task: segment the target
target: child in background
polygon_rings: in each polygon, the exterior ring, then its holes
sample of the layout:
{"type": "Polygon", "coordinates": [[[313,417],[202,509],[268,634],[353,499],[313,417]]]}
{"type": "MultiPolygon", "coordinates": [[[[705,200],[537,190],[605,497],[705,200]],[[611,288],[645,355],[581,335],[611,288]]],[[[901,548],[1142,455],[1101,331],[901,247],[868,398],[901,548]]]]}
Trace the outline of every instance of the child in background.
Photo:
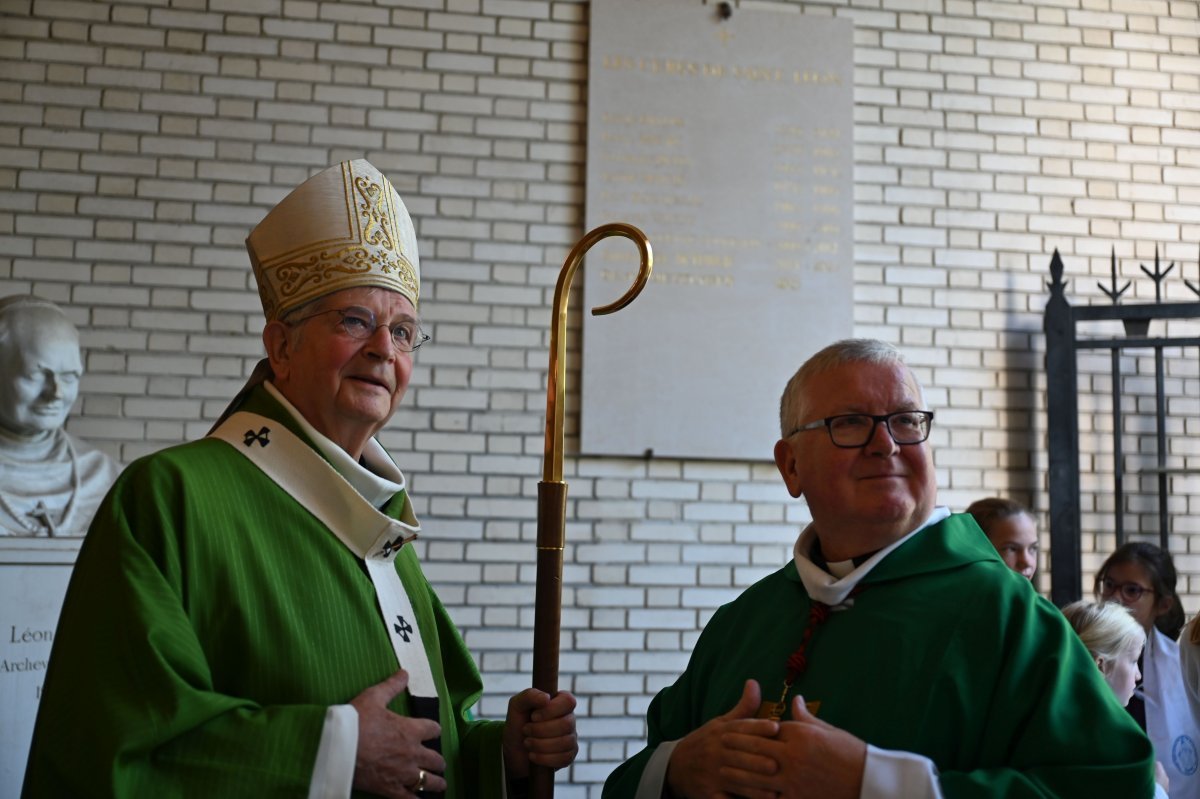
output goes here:
{"type": "Polygon", "coordinates": [[[1031,512],[1019,503],[1003,498],[995,497],[975,501],[965,511],[973,516],[1009,568],[1032,580],[1037,569],[1039,546],[1035,520],[1031,512]]]}
{"type": "Polygon", "coordinates": [[[1179,639],[1179,651],[1182,676],[1186,692],[1194,719],[1200,727],[1200,613],[1188,623],[1179,639]]]}
{"type": "Polygon", "coordinates": [[[1146,633],[1146,643],[1141,663],[1142,682],[1128,706],[1131,713],[1147,733],[1165,767],[1177,797],[1200,798],[1200,730],[1192,713],[1182,676],[1177,638],[1184,622],[1184,611],[1175,590],[1176,572],[1170,554],[1151,543],[1131,542],[1120,546],[1104,563],[1096,575],[1094,589],[1099,600],[1117,602],[1127,607],[1146,633]]]}
{"type": "MultiPolygon", "coordinates": [[[[1138,664],[1146,641],[1146,633],[1127,608],[1115,603],[1100,604],[1081,599],[1064,607],[1062,612],[1095,660],[1106,682],[1121,705],[1127,705],[1141,676],[1138,664]]],[[[1169,780],[1160,760],[1156,760],[1156,799],[1167,796],[1169,780]]]]}

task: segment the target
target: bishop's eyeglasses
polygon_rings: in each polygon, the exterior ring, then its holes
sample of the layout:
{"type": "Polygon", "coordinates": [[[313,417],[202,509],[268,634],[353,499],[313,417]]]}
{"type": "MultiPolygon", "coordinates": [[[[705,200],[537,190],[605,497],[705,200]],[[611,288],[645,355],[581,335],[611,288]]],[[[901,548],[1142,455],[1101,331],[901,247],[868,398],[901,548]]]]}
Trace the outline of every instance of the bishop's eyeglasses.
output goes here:
{"type": "MultiPolygon", "coordinates": [[[[353,306],[346,308],[326,309],[295,320],[288,324],[295,325],[321,315],[336,313],[340,315],[340,325],[347,334],[357,340],[368,340],[383,324],[379,323],[373,311],[364,307],[353,306]]],[[[397,350],[405,352],[413,352],[432,338],[421,329],[418,321],[410,318],[401,320],[388,326],[392,343],[397,350]]]]}
{"type": "Polygon", "coordinates": [[[861,414],[844,414],[832,416],[799,426],[787,434],[786,438],[800,432],[826,428],[833,444],[843,448],[855,448],[865,446],[873,437],[877,426],[882,423],[897,445],[917,444],[926,441],[929,436],[934,415],[932,411],[908,410],[881,415],[861,414]]]}

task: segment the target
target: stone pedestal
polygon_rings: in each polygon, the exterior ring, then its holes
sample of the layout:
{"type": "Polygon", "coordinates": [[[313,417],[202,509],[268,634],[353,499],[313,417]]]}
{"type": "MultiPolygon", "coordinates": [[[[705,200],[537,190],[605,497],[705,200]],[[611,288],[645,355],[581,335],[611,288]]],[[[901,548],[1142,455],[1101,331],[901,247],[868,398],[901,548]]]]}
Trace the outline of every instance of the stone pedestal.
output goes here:
{"type": "Polygon", "coordinates": [[[14,799],[19,796],[43,682],[60,611],[81,539],[62,539],[0,538],[0,707],[4,708],[0,716],[0,799],[14,799]]]}

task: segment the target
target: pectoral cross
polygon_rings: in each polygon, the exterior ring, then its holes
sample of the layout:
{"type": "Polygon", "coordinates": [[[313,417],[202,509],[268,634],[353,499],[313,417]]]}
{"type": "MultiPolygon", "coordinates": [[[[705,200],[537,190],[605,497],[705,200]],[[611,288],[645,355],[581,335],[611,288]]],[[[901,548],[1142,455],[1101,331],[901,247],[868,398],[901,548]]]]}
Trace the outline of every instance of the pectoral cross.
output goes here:
{"type": "Polygon", "coordinates": [[[773,702],[763,701],[760,706],[754,718],[767,719],[774,721],[780,721],[787,712],[787,707],[785,702],[773,702]]]}
{"type": "Polygon", "coordinates": [[[40,499],[34,508],[24,514],[46,528],[48,535],[52,537],[56,535],[56,528],[50,511],[40,499]]]}
{"type": "MultiPolygon", "coordinates": [[[[755,718],[781,721],[788,715],[789,709],[786,699],[786,689],[784,696],[777,702],[762,702],[756,714],[755,718]]],[[[818,715],[821,704],[820,700],[806,701],[805,705],[809,713],[814,716],[818,715]]]]}

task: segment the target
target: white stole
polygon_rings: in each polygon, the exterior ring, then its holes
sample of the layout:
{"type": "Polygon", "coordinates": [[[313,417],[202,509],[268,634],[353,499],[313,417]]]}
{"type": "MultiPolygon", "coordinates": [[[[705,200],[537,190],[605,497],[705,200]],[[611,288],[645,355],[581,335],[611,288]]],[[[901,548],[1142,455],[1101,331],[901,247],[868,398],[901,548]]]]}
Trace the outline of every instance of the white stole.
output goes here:
{"type": "MultiPolygon", "coordinates": [[[[241,410],[230,416],[210,433],[210,437],[223,440],[248,459],[314,516],[353,553],[364,562],[374,587],[380,612],[399,665],[409,672],[409,694],[437,699],[436,685],[411,602],[395,568],[394,559],[404,544],[416,538],[421,526],[407,504],[403,520],[392,519],[375,508],[335,469],[315,451],[279,421],[241,410]]],[[[372,438],[371,444],[382,450],[372,438]]]]}
{"type": "Polygon", "coordinates": [[[1163,763],[1170,781],[1169,793],[1171,797],[1192,798],[1200,797],[1200,732],[1192,715],[1184,686],[1177,643],[1154,627],[1147,638],[1143,660],[1143,694],[1147,733],[1154,745],[1156,758],[1163,763]]]}

